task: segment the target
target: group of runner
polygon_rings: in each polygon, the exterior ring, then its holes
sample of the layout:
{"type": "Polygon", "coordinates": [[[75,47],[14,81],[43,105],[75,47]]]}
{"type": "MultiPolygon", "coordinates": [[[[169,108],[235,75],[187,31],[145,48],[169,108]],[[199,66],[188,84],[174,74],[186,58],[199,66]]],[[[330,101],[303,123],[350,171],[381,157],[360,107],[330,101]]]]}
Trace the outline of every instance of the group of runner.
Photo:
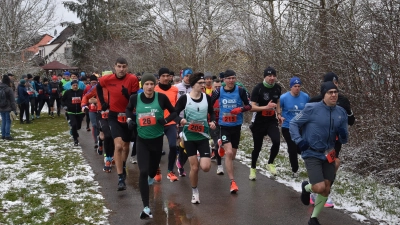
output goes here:
{"type": "Polygon", "coordinates": [[[290,91],[282,95],[275,68],[269,67],[264,70],[264,79],[252,89],[251,95],[238,81],[234,70],[227,70],[217,79],[209,73],[194,73],[189,67],[181,71],[182,82],[172,85],[173,73],[167,68],[160,68],[157,79],[152,73],[143,74],[140,79],[133,74],[129,73],[127,59],[117,58],[115,65],[115,73],[99,78],[90,78],[90,84],[79,92],[79,81],[70,81],[71,89],[64,93],[62,98],[68,114],[74,144],[78,143],[78,130],[84,114],[88,112],[92,127],[95,147],[100,155],[104,152],[105,160],[104,172],[111,172],[111,165],[115,163],[118,176],[118,191],[126,190],[126,164],[128,160],[130,143],[134,143],[131,156],[131,163],[138,163],[139,174],[139,185],[144,208],[140,215],[140,219],[153,218],[149,205],[149,186],[162,180],[160,161],[163,154],[163,135],[167,136],[169,151],[168,155],[167,178],[172,182],[179,180],[174,171],[175,163],[180,177],[187,176],[183,165],[189,160],[190,168],[189,177],[192,189],[191,203],[200,204],[198,184],[198,169],[208,172],[211,167],[211,158],[215,157],[218,165],[217,174],[224,174],[221,158],[224,157],[226,171],[230,180],[229,190],[233,194],[240,191],[234,179],[234,168],[233,164],[239,145],[244,111],[254,112],[251,127],[254,144],[249,179],[256,180],[256,164],[265,136],[270,136],[272,143],[267,168],[272,175],[277,176],[274,160],[279,152],[280,142],[279,126],[282,126],[282,133],[288,145],[288,151],[293,177],[298,177],[298,153],[305,161],[310,181],[302,183],[303,191],[301,197],[303,204],[315,203],[315,208],[308,224],[319,224],[317,217],[323,207],[332,207],[327,199],[339,165],[339,158],[340,145],[346,143],[348,137],[347,124],[352,125],[354,120],[348,100],[343,96],[338,94],[337,75],[330,73],[326,74],[321,89],[321,96],[311,99],[317,103],[309,103],[310,97],[300,90],[302,83],[299,77],[294,77],[289,80],[290,91]],[[310,193],[317,194],[310,197],[310,193]]]}

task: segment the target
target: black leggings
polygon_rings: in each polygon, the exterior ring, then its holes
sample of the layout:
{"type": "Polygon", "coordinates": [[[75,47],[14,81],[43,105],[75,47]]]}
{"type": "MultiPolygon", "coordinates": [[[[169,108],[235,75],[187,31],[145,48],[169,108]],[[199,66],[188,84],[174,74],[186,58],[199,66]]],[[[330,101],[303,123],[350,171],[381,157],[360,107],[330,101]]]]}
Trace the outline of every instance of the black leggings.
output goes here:
{"type": "Polygon", "coordinates": [[[162,154],[163,136],[151,139],[143,139],[138,136],[136,140],[137,140],[137,157],[138,167],[140,172],[139,181],[139,186],[141,194],[142,201],[144,207],[149,206],[149,192],[148,177],[154,178],[156,174],[157,170],[159,166],[162,154]]]}
{"type": "Polygon", "coordinates": [[[107,157],[113,157],[114,153],[114,140],[112,137],[112,136],[109,124],[107,119],[102,119],[101,117],[101,113],[98,113],[97,116],[98,126],[100,131],[102,131],[104,135],[103,146],[106,158],[107,157]]]}
{"type": "Polygon", "coordinates": [[[220,133],[220,126],[218,125],[217,124],[216,129],[212,130],[211,128],[210,133],[211,137],[214,143],[214,149],[213,149],[215,157],[216,157],[217,161],[217,165],[221,165],[221,158],[218,153],[219,148],[220,146],[218,144],[218,139],[221,138],[220,133]]]}
{"type": "Polygon", "coordinates": [[[276,157],[279,151],[280,143],[280,134],[277,121],[275,120],[271,120],[273,121],[263,122],[254,122],[252,129],[254,145],[254,149],[252,152],[252,157],[251,168],[256,168],[256,164],[262,147],[264,136],[268,135],[271,139],[272,143],[272,146],[270,150],[270,156],[268,162],[268,164],[273,164],[276,157]]]}
{"type": "Polygon", "coordinates": [[[82,119],[83,121],[84,114],[69,114],[69,118],[72,132],[72,135],[75,141],[79,136],[79,135],[77,131],[81,129],[82,119]]]}
{"type": "Polygon", "coordinates": [[[43,109],[45,102],[47,105],[49,113],[50,111],[50,99],[45,97],[44,97],[38,102],[38,106],[36,115],[40,116],[41,110],[43,109]]]}
{"type": "Polygon", "coordinates": [[[298,160],[298,155],[300,152],[297,145],[292,140],[290,135],[289,128],[286,128],[282,127],[282,134],[287,144],[289,157],[290,162],[292,170],[292,172],[296,173],[297,172],[299,167],[298,160]]]}
{"type": "Polygon", "coordinates": [[[29,102],[24,102],[26,103],[19,104],[20,112],[19,116],[20,118],[20,122],[24,121],[23,120],[24,113],[25,113],[26,121],[28,122],[30,121],[29,108],[29,102]]]}
{"type": "Polygon", "coordinates": [[[31,115],[34,116],[37,110],[36,99],[36,97],[32,97],[31,99],[30,97],[30,102],[31,106],[30,107],[31,115]]]}
{"type": "Polygon", "coordinates": [[[173,171],[174,166],[177,155],[176,140],[177,135],[176,124],[172,124],[164,127],[164,134],[166,135],[169,145],[168,165],[168,171],[173,171]]]}

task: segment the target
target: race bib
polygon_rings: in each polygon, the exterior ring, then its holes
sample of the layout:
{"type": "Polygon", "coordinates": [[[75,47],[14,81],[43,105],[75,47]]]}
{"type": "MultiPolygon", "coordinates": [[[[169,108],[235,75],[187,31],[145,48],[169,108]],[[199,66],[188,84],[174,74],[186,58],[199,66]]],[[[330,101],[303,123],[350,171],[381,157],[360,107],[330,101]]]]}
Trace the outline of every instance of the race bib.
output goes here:
{"type": "Polygon", "coordinates": [[[263,110],[261,114],[263,115],[261,116],[273,116],[275,114],[275,110],[263,110]]]}
{"type": "Polygon", "coordinates": [[[118,122],[122,123],[126,123],[127,118],[125,113],[119,113],[117,117],[118,122]]]}
{"type": "Polygon", "coordinates": [[[72,97],[72,104],[80,104],[81,102],[81,97],[72,97]]]}
{"type": "Polygon", "coordinates": [[[105,110],[107,111],[102,111],[101,114],[102,119],[108,119],[109,110],[105,110]]]}
{"type": "Polygon", "coordinates": [[[203,123],[204,122],[198,121],[192,121],[189,123],[188,130],[193,132],[204,133],[204,129],[205,127],[203,123]]]}
{"type": "Polygon", "coordinates": [[[38,92],[39,94],[43,94],[44,93],[43,89],[39,89],[38,92]]]}
{"type": "Polygon", "coordinates": [[[335,149],[334,149],[330,151],[326,151],[326,154],[325,155],[329,163],[330,163],[334,162],[336,158],[336,154],[335,149]]]}
{"type": "Polygon", "coordinates": [[[237,122],[237,115],[236,115],[229,113],[223,113],[223,117],[222,118],[223,122],[232,123],[237,122]]]}
{"type": "Polygon", "coordinates": [[[52,93],[57,93],[57,88],[52,88],[52,93]]]}
{"type": "Polygon", "coordinates": [[[139,113],[138,116],[139,124],[141,127],[150,126],[156,125],[156,119],[154,111],[149,113],[139,113]]]}
{"type": "Polygon", "coordinates": [[[33,95],[34,92],[32,91],[28,91],[26,92],[30,95],[33,95]]]}

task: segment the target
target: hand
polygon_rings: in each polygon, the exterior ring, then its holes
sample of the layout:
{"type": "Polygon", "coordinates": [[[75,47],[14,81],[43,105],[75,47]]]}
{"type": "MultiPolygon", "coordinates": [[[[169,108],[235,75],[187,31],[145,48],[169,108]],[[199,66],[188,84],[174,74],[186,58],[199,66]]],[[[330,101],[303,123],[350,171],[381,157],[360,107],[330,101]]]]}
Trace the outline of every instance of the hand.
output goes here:
{"type": "Polygon", "coordinates": [[[281,125],[282,125],[285,119],[285,118],[280,115],[277,116],[280,126],[281,125]]]}
{"type": "Polygon", "coordinates": [[[272,102],[272,101],[271,99],[267,106],[267,109],[275,109],[277,105],[276,103],[272,102]]]}
{"type": "Polygon", "coordinates": [[[107,103],[102,103],[102,111],[106,111],[109,107],[109,104],[107,103]]]}
{"type": "Polygon", "coordinates": [[[82,112],[85,113],[86,111],[87,109],[88,111],[88,107],[87,106],[83,106],[85,107],[82,107],[82,112]]]}
{"type": "Polygon", "coordinates": [[[346,129],[341,127],[339,127],[338,130],[338,134],[340,138],[345,139],[346,139],[347,135],[346,129]]]}
{"type": "Polygon", "coordinates": [[[242,112],[242,108],[240,107],[238,107],[233,109],[229,112],[232,114],[236,115],[241,113],[242,112]]]}
{"type": "Polygon", "coordinates": [[[167,122],[166,121],[164,118],[159,118],[157,121],[158,123],[164,126],[167,122]]]}
{"type": "Polygon", "coordinates": [[[181,126],[184,126],[187,122],[187,120],[186,119],[182,119],[180,122],[181,126]]]}
{"type": "Polygon", "coordinates": [[[124,96],[125,96],[128,100],[130,96],[127,88],[125,88],[122,84],[122,90],[121,91],[124,96]]]}
{"type": "Polygon", "coordinates": [[[209,123],[210,130],[211,129],[213,130],[216,129],[216,125],[214,121],[210,122],[209,123]]]}
{"type": "Polygon", "coordinates": [[[132,130],[136,129],[136,124],[134,120],[130,119],[128,121],[128,127],[131,131],[132,130]]]}
{"type": "Polygon", "coordinates": [[[305,140],[301,140],[303,141],[300,141],[297,145],[299,148],[301,152],[302,152],[309,149],[309,145],[305,140]]]}

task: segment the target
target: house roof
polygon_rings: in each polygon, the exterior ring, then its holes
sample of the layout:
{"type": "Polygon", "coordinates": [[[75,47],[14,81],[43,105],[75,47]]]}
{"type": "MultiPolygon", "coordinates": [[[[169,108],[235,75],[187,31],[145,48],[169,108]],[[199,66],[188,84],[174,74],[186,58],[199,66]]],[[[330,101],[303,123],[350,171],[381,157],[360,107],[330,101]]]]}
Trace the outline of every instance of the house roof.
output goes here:
{"type": "Polygon", "coordinates": [[[72,27],[71,26],[67,26],[66,28],[59,33],[59,35],[58,35],[51,40],[48,44],[56,44],[65,42],[66,40],[74,34],[74,31],[72,27]]]}
{"type": "Polygon", "coordinates": [[[53,61],[49,63],[43,66],[42,65],[42,69],[47,70],[71,70],[78,69],[78,67],[71,67],[63,64],[57,61],[53,61]]]}

